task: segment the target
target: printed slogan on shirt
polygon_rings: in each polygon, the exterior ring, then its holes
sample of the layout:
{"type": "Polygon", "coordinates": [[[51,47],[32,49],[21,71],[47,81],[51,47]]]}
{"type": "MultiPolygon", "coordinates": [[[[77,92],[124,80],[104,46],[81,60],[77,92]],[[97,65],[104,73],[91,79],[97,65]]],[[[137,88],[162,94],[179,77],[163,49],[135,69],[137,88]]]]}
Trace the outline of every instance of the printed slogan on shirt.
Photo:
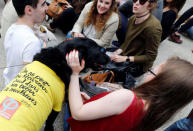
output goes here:
{"type": "Polygon", "coordinates": [[[21,95],[25,97],[26,99],[21,100],[21,103],[25,104],[26,106],[31,107],[33,105],[37,105],[37,101],[36,101],[35,97],[40,90],[41,90],[41,92],[47,93],[47,91],[46,87],[49,86],[50,86],[49,83],[39,76],[34,73],[29,71],[25,68],[16,76],[16,77],[3,91],[13,92],[21,95]]]}

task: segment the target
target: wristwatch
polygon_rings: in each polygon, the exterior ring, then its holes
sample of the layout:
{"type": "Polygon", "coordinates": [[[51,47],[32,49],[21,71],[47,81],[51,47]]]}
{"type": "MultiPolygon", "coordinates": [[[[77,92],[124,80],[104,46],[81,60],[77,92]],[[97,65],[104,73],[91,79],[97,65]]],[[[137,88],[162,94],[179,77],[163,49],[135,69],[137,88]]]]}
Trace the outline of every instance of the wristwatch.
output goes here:
{"type": "Polygon", "coordinates": [[[128,55],[126,61],[129,62],[130,62],[130,57],[129,59],[128,55]]]}

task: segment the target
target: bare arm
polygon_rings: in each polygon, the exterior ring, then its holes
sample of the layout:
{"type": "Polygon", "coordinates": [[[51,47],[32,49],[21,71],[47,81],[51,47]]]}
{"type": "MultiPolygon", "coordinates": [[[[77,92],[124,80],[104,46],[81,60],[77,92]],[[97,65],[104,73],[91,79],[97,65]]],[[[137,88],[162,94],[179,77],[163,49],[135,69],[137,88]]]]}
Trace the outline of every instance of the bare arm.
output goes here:
{"type": "Polygon", "coordinates": [[[117,62],[125,62],[128,58],[130,62],[134,62],[134,56],[125,56],[119,55],[124,51],[121,49],[116,49],[118,50],[114,51],[112,56],[110,56],[111,60],[117,62]]]}
{"type": "Polygon", "coordinates": [[[80,93],[79,80],[79,74],[80,70],[84,67],[84,62],[82,62],[81,66],[80,66],[78,58],[78,52],[73,51],[73,52],[69,54],[69,57],[68,54],[66,58],[68,62],[73,71],[70,82],[69,89],[69,101],[71,113],[73,118],[77,120],[92,120],[106,117],[122,113],[131,103],[134,97],[133,93],[131,91],[124,89],[120,89],[122,90],[115,91],[107,95],[100,99],[90,102],[86,104],[83,104],[80,93]]]}

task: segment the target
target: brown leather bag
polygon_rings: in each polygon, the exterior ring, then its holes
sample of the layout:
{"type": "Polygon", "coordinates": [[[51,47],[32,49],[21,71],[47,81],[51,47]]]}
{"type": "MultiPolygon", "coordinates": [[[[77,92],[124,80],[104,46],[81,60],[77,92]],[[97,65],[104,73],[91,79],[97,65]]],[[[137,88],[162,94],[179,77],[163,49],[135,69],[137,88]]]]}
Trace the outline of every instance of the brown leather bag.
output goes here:
{"type": "Polygon", "coordinates": [[[48,7],[48,10],[46,10],[46,13],[51,17],[55,19],[57,19],[66,8],[67,7],[65,7],[67,3],[66,2],[68,1],[64,0],[53,0],[48,7]]]}
{"type": "Polygon", "coordinates": [[[114,81],[114,73],[111,71],[101,71],[97,72],[92,72],[89,74],[83,79],[84,81],[89,83],[94,82],[97,84],[103,82],[108,82],[113,83],[114,81]]]}

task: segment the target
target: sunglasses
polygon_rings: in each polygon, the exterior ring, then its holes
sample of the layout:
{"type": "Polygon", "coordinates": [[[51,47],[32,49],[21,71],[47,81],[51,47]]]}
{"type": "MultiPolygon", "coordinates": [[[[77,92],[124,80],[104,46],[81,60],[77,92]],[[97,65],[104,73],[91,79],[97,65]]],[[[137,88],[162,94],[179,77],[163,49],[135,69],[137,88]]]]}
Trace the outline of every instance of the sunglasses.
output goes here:
{"type": "MultiPolygon", "coordinates": [[[[139,0],[139,3],[142,5],[144,5],[148,0],[139,0]]],[[[155,1],[156,0],[149,0],[150,4],[151,3],[155,1]]],[[[136,3],[138,0],[133,0],[133,3],[136,3]]]]}

